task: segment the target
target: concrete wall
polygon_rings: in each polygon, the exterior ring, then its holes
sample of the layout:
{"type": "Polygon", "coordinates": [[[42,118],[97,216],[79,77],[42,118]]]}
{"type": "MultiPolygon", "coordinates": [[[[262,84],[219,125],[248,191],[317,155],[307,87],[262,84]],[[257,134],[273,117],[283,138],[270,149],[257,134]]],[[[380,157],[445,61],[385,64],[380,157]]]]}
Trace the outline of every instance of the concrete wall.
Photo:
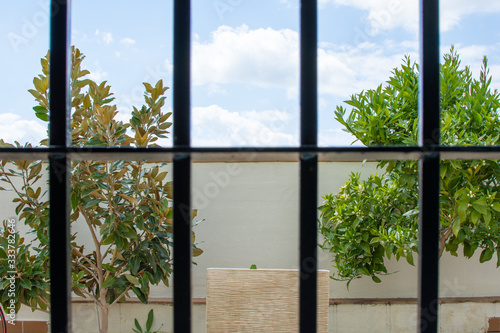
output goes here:
{"type": "MultiPolygon", "coordinates": [[[[197,265],[193,267],[193,298],[205,298],[206,269],[210,267],[247,268],[254,264],[261,268],[298,268],[299,164],[294,162],[274,163],[197,163],[193,165],[193,204],[204,221],[195,227],[197,241],[205,253],[195,259],[197,265]]],[[[416,306],[411,304],[365,305],[342,304],[330,306],[330,332],[357,332],[362,331],[385,332],[415,332],[416,306]]],[[[500,270],[496,269],[496,258],[486,264],[479,264],[479,253],[470,260],[445,254],[441,260],[441,296],[458,297],[500,296],[500,270]]],[[[400,298],[417,297],[417,268],[408,265],[405,260],[400,262],[392,260],[387,267],[393,274],[382,278],[382,283],[376,285],[369,278],[353,281],[348,291],[345,282],[330,281],[330,298],[400,298]]],[[[486,324],[486,316],[500,316],[500,310],[496,304],[465,303],[461,304],[445,304],[441,307],[443,332],[479,332],[486,324]]],[[[322,195],[336,191],[344,184],[350,172],[360,172],[367,175],[375,171],[375,165],[371,163],[320,163],[318,204],[322,195]]],[[[150,307],[154,307],[165,313],[170,313],[170,306],[157,304],[144,306],[130,304],[117,306],[112,315],[117,319],[111,327],[117,328],[119,322],[126,327],[132,327],[133,318],[143,316],[143,322],[150,307]]],[[[194,305],[195,332],[203,332],[204,322],[204,305],[194,305]]],[[[93,306],[78,303],[74,309],[88,308],[83,316],[75,311],[75,326],[79,321],[92,322],[93,306]]],[[[153,286],[152,297],[172,297],[171,288],[153,286]]],[[[319,251],[319,266],[323,269],[331,269],[331,255],[319,251]]],[[[23,310],[19,319],[41,318],[38,314],[23,310]]],[[[14,206],[2,200],[12,213],[14,206]]],[[[124,328],[112,332],[127,332],[124,328]]],[[[168,328],[166,324],[161,330],[168,328]]]]}
{"type": "MultiPolygon", "coordinates": [[[[329,312],[329,333],[356,333],[363,332],[386,333],[416,333],[417,308],[416,304],[343,304],[341,305],[330,305],[329,312]]],[[[442,304],[439,309],[439,333],[478,333],[486,332],[487,327],[487,317],[500,317],[500,305],[492,303],[469,303],[442,304]]],[[[160,329],[159,333],[173,333],[172,319],[173,307],[169,304],[143,304],[117,304],[110,313],[110,333],[131,333],[134,326],[134,319],[137,318],[140,324],[144,327],[149,309],[154,309],[155,318],[153,330],[160,329]]],[[[75,303],[73,307],[73,333],[98,333],[94,308],[92,304],[75,303]]],[[[193,333],[205,333],[205,305],[196,303],[193,307],[193,333]]],[[[48,320],[48,316],[22,310],[18,320],[48,320]]],[[[433,313],[428,316],[433,321],[433,313]]]]}

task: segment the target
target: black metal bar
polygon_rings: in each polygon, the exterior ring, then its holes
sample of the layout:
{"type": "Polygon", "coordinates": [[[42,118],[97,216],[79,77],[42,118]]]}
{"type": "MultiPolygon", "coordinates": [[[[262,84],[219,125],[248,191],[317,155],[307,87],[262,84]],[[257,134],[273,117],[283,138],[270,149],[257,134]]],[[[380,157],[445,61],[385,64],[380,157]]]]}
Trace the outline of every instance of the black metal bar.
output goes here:
{"type": "Polygon", "coordinates": [[[438,297],[439,281],[439,190],[439,172],[440,160],[438,152],[424,157],[420,162],[420,188],[419,192],[420,198],[419,242],[419,332],[426,333],[438,333],[438,313],[439,301],[438,297]]]}
{"type": "Polygon", "coordinates": [[[439,306],[438,301],[439,279],[439,192],[440,188],[439,181],[440,156],[437,148],[440,143],[440,103],[439,26],[439,0],[420,0],[421,16],[421,49],[419,115],[420,143],[424,150],[424,157],[420,160],[419,201],[420,208],[419,231],[419,303],[418,307],[419,315],[419,332],[428,333],[438,333],[438,318],[439,306]]]}
{"type": "MultiPolygon", "coordinates": [[[[300,332],[316,332],[317,326],[317,220],[317,153],[302,153],[300,160],[300,291],[299,322],[300,332]]],[[[317,148],[317,0],[301,0],[300,19],[300,98],[301,120],[300,130],[301,140],[301,148],[317,148]]]]}
{"type": "MultiPolygon", "coordinates": [[[[70,183],[69,172],[70,162],[65,154],[49,154],[49,188],[50,210],[49,216],[50,276],[51,295],[50,300],[51,332],[64,333],[71,332],[71,292],[70,229],[69,189],[70,183]]],[[[49,100],[50,106],[49,143],[52,148],[66,149],[70,143],[69,126],[70,104],[69,75],[71,66],[70,43],[70,0],[51,0],[50,44],[49,100]]]]}
{"type": "Polygon", "coordinates": [[[317,233],[317,155],[313,154],[304,154],[301,156],[300,169],[300,299],[300,305],[299,324],[301,333],[310,332],[316,332],[317,326],[317,245],[318,244],[317,233]]]}
{"type": "Polygon", "coordinates": [[[419,99],[419,115],[420,119],[419,128],[420,131],[419,136],[420,144],[425,147],[436,146],[440,144],[440,134],[439,130],[440,124],[440,102],[440,66],[439,61],[440,57],[439,46],[439,0],[420,0],[421,12],[421,40],[420,44],[421,50],[420,80],[419,85],[420,92],[419,99]]]}
{"type": "Polygon", "coordinates": [[[191,332],[191,253],[192,255],[191,242],[192,237],[191,230],[191,202],[190,198],[191,182],[191,163],[189,154],[177,154],[174,158],[173,168],[174,212],[174,272],[173,276],[174,298],[174,332],[191,332]]]}
{"type": "Polygon", "coordinates": [[[50,184],[49,188],[50,204],[49,220],[50,222],[49,232],[50,248],[50,300],[51,332],[56,333],[67,333],[71,332],[71,295],[70,228],[69,218],[70,212],[69,198],[70,174],[70,162],[65,155],[51,155],[49,158],[49,176],[50,184]]]}
{"type": "Polygon", "coordinates": [[[174,0],[174,49],[173,60],[174,64],[173,71],[173,109],[174,125],[173,132],[174,136],[173,140],[174,146],[181,147],[189,147],[190,143],[190,4],[191,0],[174,0]]]}
{"type": "Polygon", "coordinates": [[[301,0],[300,25],[300,96],[301,118],[301,146],[317,146],[317,0],[301,0]]]}
{"type": "Polygon", "coordinates": [[[191,0],[174,0],[174,49],[173,96],[174,136],[173,141],[174,147],[182,151],[175,154],[173,166],[174,198],[174,271],[173,285],[174,289],[174,333],[191,332],[191,318],[192,314],[191,305],[191,256],[192,252],[191,243],[192,236],[191,231],[191,164],[189,152],[183,153],[190,150],[190,30],[191,0]]]}
{"type": "Polygon", "coordinates": [[[70,0],[51,0],[51,7],[50,38],[50,44],[49,97],[50,103],[49,142],[52,147],[65,147],[70,145],[69,125],[70,105],[69,76],[71,67],[70,32],[70,0]]]}

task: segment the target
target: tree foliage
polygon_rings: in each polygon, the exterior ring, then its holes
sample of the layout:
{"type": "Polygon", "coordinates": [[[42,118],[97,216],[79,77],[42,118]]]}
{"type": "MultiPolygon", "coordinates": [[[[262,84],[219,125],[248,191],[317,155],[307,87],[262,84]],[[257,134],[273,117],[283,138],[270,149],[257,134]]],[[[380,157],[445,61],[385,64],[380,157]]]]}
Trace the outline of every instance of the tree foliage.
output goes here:
{"type": "MultiPolygon", "coordinates": [[[[325,195],[318,224],[325,241],[319,246],[335,255],[333,266],[338,269],[332,278],[349,281],[364,276],[371,276],[375,282],[380,282],[379,276],[388,273],[384,260],[393,256],[398,260],[403,257],[413,266],[413,254],[418,251],[418,161],[379,161],[380,174],[371,175],[366,179],[361,179],[360,174],[351,174],[349,179],[338,193],[325,195]]],[[[496,160],[443,160],[440,167],[440,254],[446,251],[457,257],[460,246],[465,257],[470,258],[479,249],[481,262],[489,261],[497,253],[497,267],[500,266],[500,167],[496,160]]],[[[346,102],[351,108],[349,112],[343,107],[337,107],[335,114],[338,121],[364,145],[418,145],[418,65],[406,57],[401,66],[395,69],[386,84],[354,95],[346,102]]],[[[469,67],[462,68],[458,53],[453,48],[444,57],[441,67],[441,144],[446,145],[500,145],[499,92],[490,88],[491,78],[485,56],[478,80],[473,77],[469,67]]]]}
{"type": "MultiPolygon", "coordinates": [[[[101,332],[107,332],[107,316],[109,307],[133,294],[143,303],[147,302],[151,285],[162,283],[168,286],[168,279],[172,272],[172,182],[168,180],[165,163],[150,161],[108,161],[85,160],[72,162],[71,183],[71,226],[85,224],[92,246],[86,247],[84,237],[77,235],[73,228],[71,238],[72,290],[76,295],[93,299],[101,311],[102,325],[101,332]]],[[[73,48],[71,80],[71,131],[72,145],[76,147],[100,146],[131,147],[152,147],[159,138],[165,138],[168,133],[170,112],[163,112],[167,88],[160,79],[154,86],[145,82],[144,104],[139,108],[134,107],[128,123],[116,119],[118,112],[109,86],[105,81],[99,84],[88,78],[89,71],[81,68],[84,56],[77,48],[73,48]]],[[[48,240],[49,212],[50,206],[41,171],[46,165],[41,161],[4,161],[0,162],[0,180],[7,184],[6,189],[14,191],[15,213],[37,237],[29,243],[17,234],[13,246],[16,250],[16,311],[22,303],[34,309],[48,311],[50,305],[48,240]]],[[[49,58],[49,54],[41,60],[42,73],[33,79],[34,89],[28,90],[39,104],[33,108],[37,117],[47,122],[50,110],[48,102],[49,58]]],[[[5,276],[10,269],[7,264],[8,245],[5,236],[0,243],[0,276],[5,276]]],[[[1,299],[3,307],[8,306],[9,298],[3,291],[1,299]]],[[[202,250],[193,245],[193,256],[201,254],[202,250]]],[[[6,291],[6,279],[1,279],[0,289],[6,291]]],[[[2,146],[21,146],[17,142],[13,145],[0,140],[2,146]]],[[[40,145],[49,144],[46,138],[40,145]]],[[[9,231],[5,225],[4,231],[6,236],[9,231]]]]}

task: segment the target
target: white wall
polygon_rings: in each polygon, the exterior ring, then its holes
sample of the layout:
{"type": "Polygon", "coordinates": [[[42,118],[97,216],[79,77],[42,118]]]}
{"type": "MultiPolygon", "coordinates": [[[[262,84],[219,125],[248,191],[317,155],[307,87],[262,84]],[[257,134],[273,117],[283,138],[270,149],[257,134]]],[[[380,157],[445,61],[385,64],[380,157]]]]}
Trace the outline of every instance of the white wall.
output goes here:
{"type": "MultiPolygon", "coordinates": [[[[299,164],[294,162],[263,162],[259,163],[194,163],[193,168],[193,206],[199,210],[199,217],[205,220],[195,228],[197,242],[204,251],[202,256],[195,258],[197,265],[193,267],[193,297],[205,297],[206,269],[210,267],[230,267],[247,268],[254,263],[260,268],[298,268],[299,164]]],[[[445,254],[441,260],[441,296],[459,297],[500,296],[500,270],[495,268],[496,258],[486,264],[479,264],[479,253],[470,260],[445,254]]],[[[353,281],[348,291],[345,282],[330,281],[330,298],[396,298],[417,296],[417,268],[408,265],[405,261],[389,261],[388,270],[396,273],[382,278],[382,283],[376,284],[368,278],[353,281]]],[[[332,321],[341,326],[342,319],[360,324],[356,318],[361,312],[384,327],[395,327],[413,315],[415,306],[411,305],[383,306],[339,306],[330,306],[332,321]],[[393,313],[390,320],[378,313],[393,313]]],[[[373,163],[346,162],[342,163],[320,163],[318,204],[321,204],[321,195],[337,191],[347,179],[350,172],[362,172],[365,176],[376,170],[373,163]]],[[[464,314],[471,315],[471,307],[444,305],[451,308],[458,325],[467,318],[464,314]]],[[[331,269],[331,256],[319,250],[319,266],[323,269],[331,269]]],[[[171,288],[154,287],[151,297],[171,297],[171,288]]],[[[5,218],[13,216],[13,205],[3,196],[5,218]]],[[[495,304],[477,306],[486,307],[483,313],[500,315],[499,310],[495,304]]],[[[196,315],[199,320],[203,320],[203,306],[197,306],[196,315]]],[[[21,317],[33,319],[37,316],[23,310],[21,317]]],[[[481,314],[475,325],[484,319],[481,314]]],[[[409,319],[408,329],[412,331],[412,325],[409,319]]],[[[349,332],[343,327],[338,332],[349,332]]],[[[337,332],[331,326],[330,332],[337,332]]]]}
{"type": "MultiPolygon", "coordinates": [[[[239,267],[248,268],[252,264],[265,268],[298,268],[299,163],[286,163],[243,163],[235,164],[213,163],[201,163],[193,165],[193,192],[199,196],[193,200],[194,206],[198,203],[199,217],[206,219],[195,228],[197,238],[205,253],[194,260],[199,264],[194,267],[194,297],[204,297],[206,267],[239,267]],[[215,174],[226,180],[216,187],[215,174]],[[211,188],[217,188],[217,195],[209,196],[211,188]]],[[[500,270],[496,268],[496,257],[488,263],[479,264],[479,252],[470,261],[461,256],[457,258],[445,253],[441,260],[441,296],[483,296],[500,295],[500,270]]],[[[398,262],[391,260],[388,266],[389,272],[398,272],[382,278],[382,283],[376,284],[368,278],[353,281],[348,291],[345,282],[331,281],[330,293],[332,298],[401,297],[417,297],[417,268],[407,264],[405,259],[398,262]]],[[[360,172],[366,175],[376,171],[374,163],[345,162],[343,163],[320,163],[318,205],[322,202],[321,196],[327,193],[336,192],[346,181],[350,172],[360,172]]],[[[319,250],[319,266],[323,269],[331,269],[331,255],[319,250]]]]}

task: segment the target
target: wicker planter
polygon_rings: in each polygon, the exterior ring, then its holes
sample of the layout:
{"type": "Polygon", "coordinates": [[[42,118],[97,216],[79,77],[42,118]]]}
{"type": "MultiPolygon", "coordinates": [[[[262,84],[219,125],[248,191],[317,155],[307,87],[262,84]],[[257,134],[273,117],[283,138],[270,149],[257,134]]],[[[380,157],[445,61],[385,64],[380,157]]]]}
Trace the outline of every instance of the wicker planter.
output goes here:
{"type": "MultiPolygon", "coordinates": [[[[299,294],[299,270],[267,269],[207,269],[206,325],[206,333],[241,332],[298,332],[299,294]]],[[[318,272],[318,332],[328,332],[328,324],[329,271],[323,270],[318,272]]]]}

